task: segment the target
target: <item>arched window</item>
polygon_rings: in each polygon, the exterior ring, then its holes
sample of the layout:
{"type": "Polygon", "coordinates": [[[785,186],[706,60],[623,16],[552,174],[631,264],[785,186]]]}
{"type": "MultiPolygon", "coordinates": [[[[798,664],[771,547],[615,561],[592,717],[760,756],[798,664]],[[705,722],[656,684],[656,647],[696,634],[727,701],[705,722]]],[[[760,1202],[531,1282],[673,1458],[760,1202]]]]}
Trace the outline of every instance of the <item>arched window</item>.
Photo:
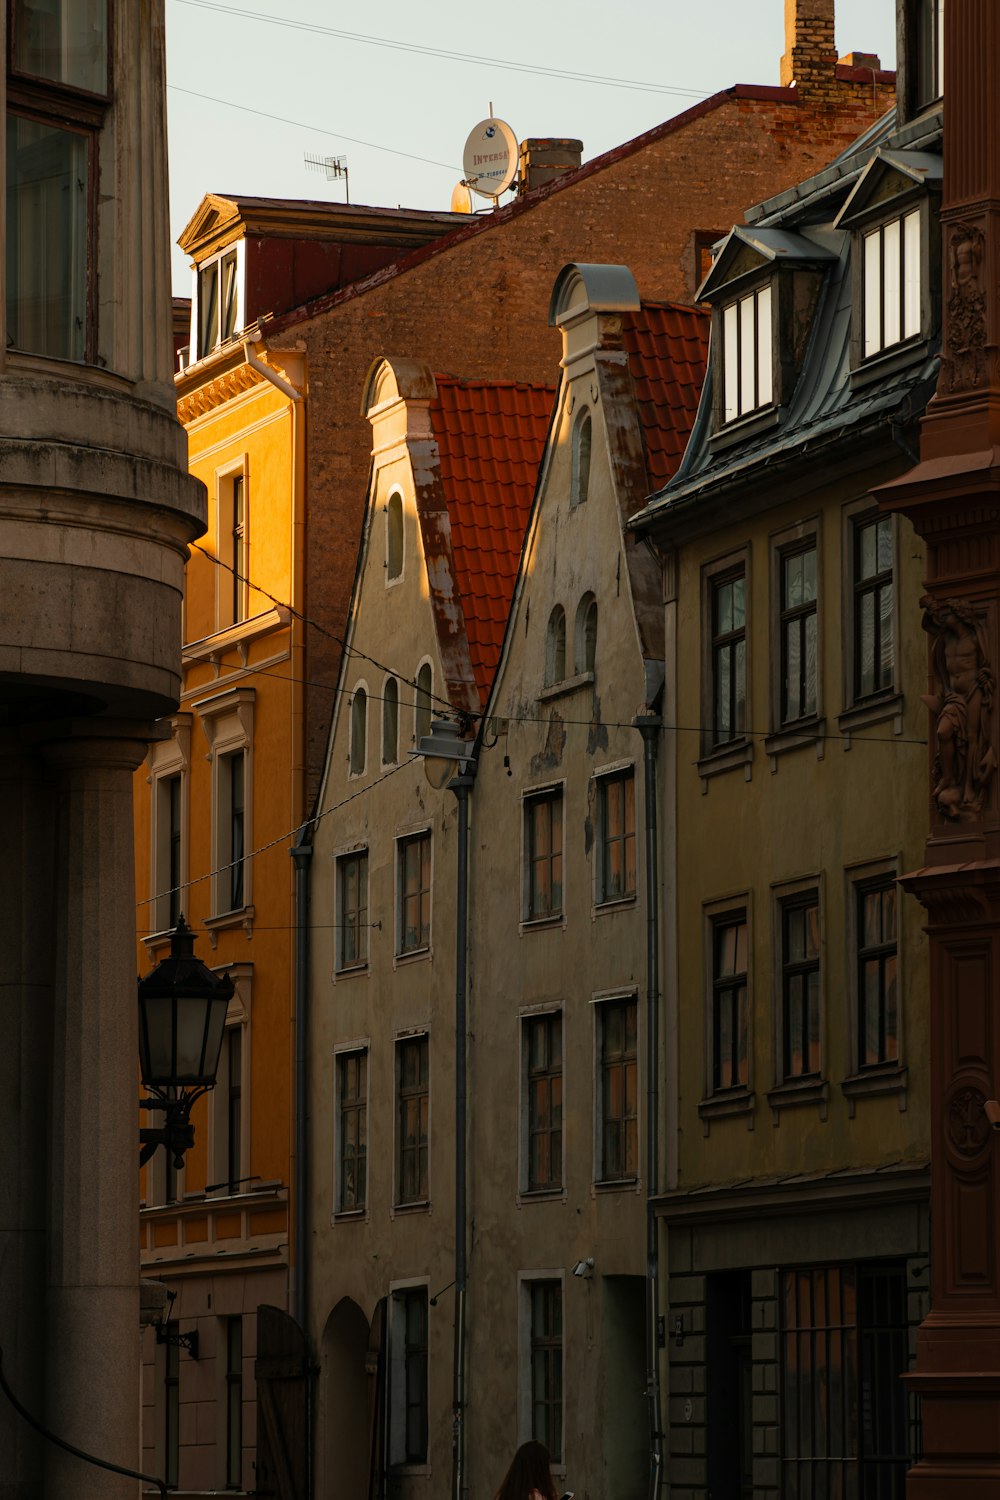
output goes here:
{"type": "Polygon", "coordinates": [[[401,494],[395,493],[389,499],[386,510],[387,538],[387,580],[393,580],[401,576],[403,569],[403,522],[402,499],[401,494]]]}
{"type": "Polygon", "coordinates": [[[566,624],[565,613],[561,605],[556,605],[550,614],[547,633],[545,685],[553,685],[564,680],[566,675],[566,624]]]}
{"type": "Polygon", "coordinates": [[[382,765],[396,764],[398,756],[398,681],[393,677],[388,677],[385,681],[383,692],[382,719],[382,765]]]}
{"type": "Polygon", "coordinates": [[[425,662],[419,669],[416,680],[415,721],[415,738],[417,742],[422,738],[430,734],[431,720],[432,672],[431,664],[425,662]]]}
{"type": "Polygon", "coordinates": [[[351,775],[358,775],[364,773],[366,760],[367,716],[367,692],[363,686],[358,686],[354,692],[351,708],[349,765],[351,775]]]}
{"type": "Polygon", "coordinates": [[[581,597],[576,613],[574,646],[575,672],[579,674],[594,671],[596,652],[597,622],[597,603],[593,593],[587,592],[581,597]]]}
{"type": "Polygon", "coordinates": [[[573,508],[586,502],[589,490],[592,432],[591,415],[585,408],[579,415],[573,428],[571,490],[570,503],[573,508]]]}

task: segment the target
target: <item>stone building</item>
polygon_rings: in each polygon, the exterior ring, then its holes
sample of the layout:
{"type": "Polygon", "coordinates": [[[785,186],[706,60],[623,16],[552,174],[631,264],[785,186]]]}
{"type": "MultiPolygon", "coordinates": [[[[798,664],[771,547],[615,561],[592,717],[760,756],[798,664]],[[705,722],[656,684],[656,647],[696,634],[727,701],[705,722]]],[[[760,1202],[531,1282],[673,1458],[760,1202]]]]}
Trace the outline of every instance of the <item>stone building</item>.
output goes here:
{"type": "MultiPolygon", "coordinates": [[[[45,8],[14,0],[0,18],[5,70],[6,243],[0,373],[0,724],[5,857],[1,876],[4,1001],[0,1013],[0,1335],[4,1376],[24,1406],[59,1437],[111,1463],[137,1469],[139,1286],[135,1201],[137,1032],[132,780],[156,721],[174,710],[179,692],[181,611],[187,545],[205,529],[204,489],[187,474],[184,435],[176,419],[170,347],[164,80],[164,21],[162,0],[45,8]]],[[[135,1484],[41,1442],[0,1396],[0,1491],[12,1500],[103,1500],[135,1494],[135,1484]]]]}

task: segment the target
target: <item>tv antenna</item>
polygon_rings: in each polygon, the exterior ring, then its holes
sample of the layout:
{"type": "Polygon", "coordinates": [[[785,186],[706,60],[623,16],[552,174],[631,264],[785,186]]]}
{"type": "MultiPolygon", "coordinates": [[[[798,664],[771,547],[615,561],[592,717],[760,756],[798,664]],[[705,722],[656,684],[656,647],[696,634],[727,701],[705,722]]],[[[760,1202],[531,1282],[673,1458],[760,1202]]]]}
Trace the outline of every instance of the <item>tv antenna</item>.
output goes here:
{"type": "Polygon", "coordinates": [[[304,162],[307,169],[324,172],[328,181],[343,180],[345,187],[345,200],[349,205],[349,177],[347,156],[343,155],[325,157],[304,153],[304,162]]]}

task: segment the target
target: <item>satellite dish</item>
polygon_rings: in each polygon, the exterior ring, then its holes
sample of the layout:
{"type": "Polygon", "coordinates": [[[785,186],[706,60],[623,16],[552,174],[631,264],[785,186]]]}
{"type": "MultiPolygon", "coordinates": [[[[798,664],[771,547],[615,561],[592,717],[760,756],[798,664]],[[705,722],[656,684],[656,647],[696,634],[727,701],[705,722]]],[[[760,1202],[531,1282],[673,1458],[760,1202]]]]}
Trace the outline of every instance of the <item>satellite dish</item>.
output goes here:
{"type": "Polygon", "coordinates": [[[494,117],[489,117],[476,125],[468,136],[463,155],[463,167],[467,187],[479,196],[496,200],[509,188],[516,175],[518,163],[518,144],[514,132],[507,123],[494,117]]]}
{"type": "Polygon", "coordinates": [[[473,212],[471,193],[468,186],[463,180],[455,185],[452,193],[450,207],[451,212],[469,214],[473,212]]]}

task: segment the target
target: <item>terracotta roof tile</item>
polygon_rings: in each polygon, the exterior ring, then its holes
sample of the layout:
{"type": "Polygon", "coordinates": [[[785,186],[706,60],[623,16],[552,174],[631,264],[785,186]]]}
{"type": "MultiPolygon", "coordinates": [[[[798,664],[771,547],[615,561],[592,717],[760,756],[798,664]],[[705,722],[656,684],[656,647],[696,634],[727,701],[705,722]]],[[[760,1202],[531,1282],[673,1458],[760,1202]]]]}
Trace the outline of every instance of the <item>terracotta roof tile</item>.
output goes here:
{"type": "Polygon", "coordinates": [[[430,410],[440,455],[440,473],[451,522],[457,586],[462,601],[473,669],[481,698],[485,702],[499,658],[524,537],[546,439],[555,392],[553,388],[516,382],[469,382],[438,375],[438,398],[430,410]]]}
{"type": "Polygon", "coordinates": [[[706,369],[709,326],[709,317],[702,309],[675,304],[643,302],[638,312],[623,314],[623,336],[644,435],[648,476],[652,487],[665,484],[678,468],[694,421],[706,369]]]}

